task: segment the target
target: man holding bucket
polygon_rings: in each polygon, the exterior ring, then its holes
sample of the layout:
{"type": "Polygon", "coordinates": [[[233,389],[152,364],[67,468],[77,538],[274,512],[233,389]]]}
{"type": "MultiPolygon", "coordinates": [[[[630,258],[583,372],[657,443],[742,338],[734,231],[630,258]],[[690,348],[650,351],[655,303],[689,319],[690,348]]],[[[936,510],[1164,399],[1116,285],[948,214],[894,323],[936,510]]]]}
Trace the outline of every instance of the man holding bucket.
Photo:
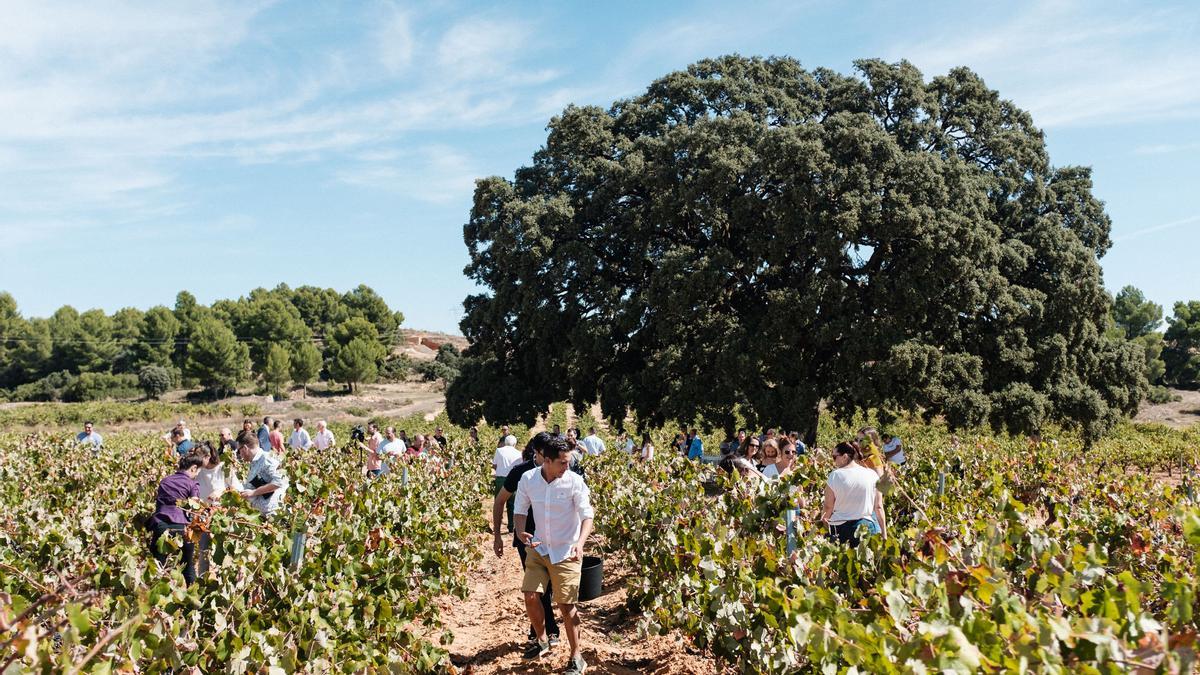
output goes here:
{"type": "Polygon", "coordinates": [[[548,584],[553,586],[553,599],[558,606],[571,649],[571,656],[566,674],[581,675],[586,668],[580,643],[579,618],[577,608],[585,542],[592,530],[594,512],[590,503],[590,491],[580,476],[569,469],[570,453],[564,439],[539,435],[535,442],[544,457],[541,466],[521,476],[515,496],[516,531],[527,548],[526,568],[522,586],[527,612],[536,633],[536,643],[524,654],[528,658],[537,658],[549,652],[550,647],[546,632],[545,615],[541,602],[541,594],[548,584]],[[525,532],[526,516],[531,507],[537,524],[536,534],[525,532]]]}

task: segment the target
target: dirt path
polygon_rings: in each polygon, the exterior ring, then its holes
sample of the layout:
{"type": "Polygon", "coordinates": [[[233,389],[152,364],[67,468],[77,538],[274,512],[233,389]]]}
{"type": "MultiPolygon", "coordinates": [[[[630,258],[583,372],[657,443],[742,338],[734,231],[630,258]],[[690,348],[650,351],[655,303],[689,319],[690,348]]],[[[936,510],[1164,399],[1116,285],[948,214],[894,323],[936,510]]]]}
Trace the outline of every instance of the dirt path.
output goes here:
{"type": "MultiPolygon", "coordinates": [[[[570,651],[565,637],[549,656],[533,662],[522,659],[521,653],[526,643],[528,623],[519,591],[521,569],[516,550],[507,545],[503,558],[497,558],[492,549],[492,535],[480,532],[475,538],[484,558],[470,576],[471,593],[467,600],[443,606],[446,627],[455,637],[450,648],[452,661],[464,674],[475,675],[509,673],[559,673],[565,666],[570,651]]],[[[580,604],[584,658],[589,663],[588,673],[720,674],[712,658],[693,649],[679,635],[638,637],[636,627],[637,618],[627,612],[625,584],[628,571],[606,562],[603,596],[580,604]]]]}
{"type": "Polygon", "coordinates": [[[1157,405],[1143,404],[1134,421],[1161,423],[1174,428],[1186,428],[1196,424],[1200,424],[1200,391],[1180,390],[1172,390],[1173,395],[1179,396],[1179,400],[1157,405]]]}

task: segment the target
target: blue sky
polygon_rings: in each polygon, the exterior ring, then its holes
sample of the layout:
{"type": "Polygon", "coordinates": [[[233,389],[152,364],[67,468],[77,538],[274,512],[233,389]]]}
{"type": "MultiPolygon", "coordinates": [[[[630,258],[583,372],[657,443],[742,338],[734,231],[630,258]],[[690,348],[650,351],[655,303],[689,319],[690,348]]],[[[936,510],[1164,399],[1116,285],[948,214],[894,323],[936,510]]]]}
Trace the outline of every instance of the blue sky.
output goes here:
{"type": "Polygon", "coordinates": [[[511,175],[544,142],[546,121],[568,103],[601,104],[636,94],[655,78],[705,57],[729,53],[794,56],[807,66],[849,71],[856,57],[908,58],[931,77],[960,64],[971,67],[1045,129],[1054,163],[1091,165],[1099,194],[1114,220],[1114,248],[1102,262],[1110,290],[1132,283],[1168,309],[1175,300],[1200,299],[1200,3],[1008,2],[1004,3],[820,2],[395,3],[391,2],[77,2],[10,0],[0,4],[0,289],[14,294],[25,316],[45,316],[64,303],[78,308],[171,305],[178,289],[191,289],[203,303],[286,282],[348,289],[362,282],[374,287],[418,329],[457,330],[462,300],[474,287],[461,273],[467,257],[461,234],[476,176],[511,175]]]}

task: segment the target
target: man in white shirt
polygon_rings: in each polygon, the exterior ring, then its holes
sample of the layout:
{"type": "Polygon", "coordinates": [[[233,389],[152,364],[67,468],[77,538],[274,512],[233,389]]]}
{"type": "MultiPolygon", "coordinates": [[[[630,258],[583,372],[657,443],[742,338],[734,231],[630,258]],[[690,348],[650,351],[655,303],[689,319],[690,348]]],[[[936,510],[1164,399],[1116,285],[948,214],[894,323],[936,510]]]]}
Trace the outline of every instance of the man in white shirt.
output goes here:
{"type": "Polygon", "coordinates": [[[603,440],[597,435],[594,427],[590,427],[588,436],[582,439],[582,443],[588,454],[594,456],[598,456],[606,450],[606,446],[603,440]]]}
{"type": "MultiPolygon", "coordinates": [[[[504,437],[502,445],[496,449],[493,459],[494,473],[494,496],[500,492],[511,469],[522,461],[522,453],[516,448],[517,440],[512,434],[504,437]]],[[[506,508],[508,514],[507,529],[510,534],[514,531],[514,495],[507,500],[506,508]]]]}
{"type": "Polygon", "coordinates": [[[525,658],[538,658],[550,651],[540,594],[549,582],[553,587],[554,602],[558,604],[571,649],[567,673],[582,673],[586,667],[581,651],[577,604],[585,542],[592,530],[594,512],[590,502],[590,491],[579,475],[569,470],[569,451],[564,439],[539,436],[544,461],[539,468],[525,473],[519,481],[515,497],[516,529],[527,550],[526,570],[522,585],[527,611],[536,634],[536,642],[525,653],[525,658]],[[527,512],[532,508],[537,525],[536,534],[526,533],[527,512]]]}
{"type": "Polygon", "coordinates": [[[92,445],[93,452],[100,450],[103,444],[103,438],[99,433],[94,431],[94,426],[91,421],[87,421],[84,425],[83,431],[76,435],[76,439],[77,443],[92,445]]]}
{"type": "Polygon", "coordinates": [[[397,458],[405,455],[407,447],[404,441],[398,437],[394,426],[388,426],[385,430],[385,439],[377,448],[375,452],[382,462],[382,469],[381,473],[385,474],[390,472],[392,462],[397,458]]]}
{"type": "Polygon", "coordinates": [[[327,429],[327,423],[323,420],[317,421],[317,431],[313,438],[313,443],[318,450],[327,450],[335,445],[336,440],[332,432],[327,429]]]}
{"type": "Polygon", "coordinates": [[[883,443],[882,451],[885,457],[888,461],[898,465],[902,465],[907,461],[903,450],[901,439],[890,434],[881,434],[881,439],[883,443]]]}
{"type": "Polygon", "coordinates": [[[300,417],[293,420],[294,429],[289,440],[289,447],[293,449],[307,449],[311,447],[313,443],[308,431],[303,428],[305,422],[300,417]]]}

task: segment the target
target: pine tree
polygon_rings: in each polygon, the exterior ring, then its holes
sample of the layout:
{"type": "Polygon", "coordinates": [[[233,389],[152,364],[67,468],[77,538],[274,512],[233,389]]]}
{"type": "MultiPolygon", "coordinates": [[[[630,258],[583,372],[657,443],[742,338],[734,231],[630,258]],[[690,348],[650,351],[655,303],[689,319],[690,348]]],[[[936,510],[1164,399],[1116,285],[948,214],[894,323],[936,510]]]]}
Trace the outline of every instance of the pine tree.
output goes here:
{"type": "Polygon", "coordinates": [[[322,364],[321,354],[315,345],[310,342],[302,344],[291,356],[291,377],[294,382],[301,385],[305,396],[307,395],[306,385],[317,378],[322,364]]]}
{"type": "Polygon", "coordinates": [[[248,375],[250,363],[248,346],[239,342],[233,332],[222,322],[210,314],[204,314],[192,325],[190,341],[187,350],[183,370],[185,376],[195,378],[201,385],[218,394],[231,390],[248,375]]]}
{"type": "Polygon", "coordinates": [[[291,365],[289,353],[285,347],[279,344],[270,344],[266,350],[266,354],[262,372],[262,376],[269,392],[273,395],[279,395],[288,383],[291,365]]]}

